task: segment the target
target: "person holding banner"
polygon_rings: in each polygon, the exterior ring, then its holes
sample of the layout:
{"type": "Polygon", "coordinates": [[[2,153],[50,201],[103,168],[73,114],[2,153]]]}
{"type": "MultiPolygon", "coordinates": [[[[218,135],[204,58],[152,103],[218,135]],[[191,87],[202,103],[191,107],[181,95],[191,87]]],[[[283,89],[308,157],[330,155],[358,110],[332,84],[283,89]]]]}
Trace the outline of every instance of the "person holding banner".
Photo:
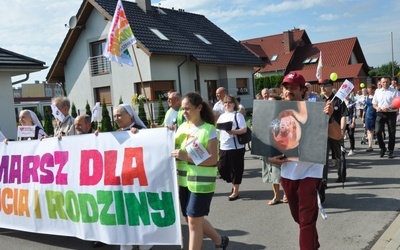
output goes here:
{"type": "Polygon", "coordinates": [[[69,113],[70,105],[70,100],[66,97],[62,96],[58,96],[53,98],[52,99],[52,106],[53,116],[55,117],[56,121],[56,127],[54,131],[54,136],[59,138],[60,140],[62,136],[76,135],[75,130],[73,118],[71,117],[69,113]]]}
{"type": "MultiPolygon", "coordinates": [[[[299,243],[301,250],[315,250],[320,247],[316,225],[319,207],[322,213],[323,209],[320,203],[318,192],[322,181],[324,165],[315,163],[308,162],[292,161],[282,154],[267,158],[269,163],[277,165],[281,167],[281,184],[287,197],[291,213],[293,218],[299,225],[300,230],[299,243]]],[[[307,90],[304,77],[296,72],[291,72],[284,77],[282,84],[283,96],[285,101],[303,101],[305,93],[307,90]]],[[[328,137],[338,140],[342,137],[341,129],[337,121],[332,117],[333,111],[333,107],[331,102],[327,101],[325,107],[321,111],[330,116],[328,128],[328,137]]],[[[312,135],[302,135],[305,136],[314,136],[312,135]]]]}
{"type": "Polygon", "coordinates": [[[136,133],[138,130],[147,128],[146,127],[146,126],[136,113],[131,106],[132,105],[124,104],[119,104],[114,110],[113,117],[114,115],[114,120],[117,124],[119,131],[126,131],[130,130],[132,133],[136,133]]]}
{"type": "MultiPolygon", "coordinates": [[[[18,136],[19,141],[20,140],[24,140],[41,139],[47,136],[44,130],[42,125],[37,116],[33,111],[25,109],[20,112],[19,117],[19,121],[22,127],[23,126],[33,126],[34,128],[34,136],[30,137],[22,137],[18,136]]],[[[4,139],[4,143],[8,144],[8,139],[4,139]]]]}
{"type": "Polygon", "coordinates": [[[79,135],[83,134],[94,133],[94,131],[92,128],[91,118],[89,115],[85,114],[86,115],[80,115],[75,118],[74,123],[76,134],[79,135]]]}
{"type": "MultiPolygon", "coordinates": [[[[127,104],[120,104],[115,108],[113,112],[114,120],[117,124],[120,131],[130,131],[135,134],[141,129],[146,129],[146,126],[133,109],[131,105],[127,104]]],[[[141,245],[134,249],[144,250],[148,250],[152,248],[152,245],[141,245]]],[[[133,246],[127,245],[121,245],[120,248],[122,250],[131,250],[133,246]]],[[[93,243],[93,246],[96,247],[103,245],[103,243],[97,241],[93,243]]]]}
{"type": "Polygon", "coordinates": [[[207,219],[203,218],[209,213],[212,198],[215,191],[217,172],[218,146],[218,140],[215,126],[214,114],[210,106],[205,102],[199,94],[195,93],[187,93],[182,100],[182,108],[184,116],[186,120],[178,129],[175,136],[176,151],[171,152],[171,156],[177,159],[179,194],[182,213],[188,223],[189,231],[189,250],[202,250],[203,234],[211,238],[214,243],[216,248],[225,250],[229,243],[229,237],[219,235],[207,219]],[[200,154],[193,154],[193,144],[198,150],[194,152],[203,152],[200,154]]]}

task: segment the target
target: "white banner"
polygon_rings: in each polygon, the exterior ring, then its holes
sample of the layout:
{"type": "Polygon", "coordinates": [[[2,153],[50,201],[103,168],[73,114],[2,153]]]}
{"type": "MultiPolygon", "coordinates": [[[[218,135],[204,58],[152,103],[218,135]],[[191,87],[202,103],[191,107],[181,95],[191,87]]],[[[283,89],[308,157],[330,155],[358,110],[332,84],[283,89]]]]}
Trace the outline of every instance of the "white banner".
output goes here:
{"type": "Polygon", "coordinates": [[[0,143],[0,153],[1,157],[0,168],[0,227],[32,232],[58,235],[73,236],[87,240],[97,240],[109,244],[181,245],[182,240],[175,160],[169,155],[174,149],[174,132],[163,128],[140,130],[136,135],[129,132],[118,132],[69,136],[63,137],[61,141],[56,138],[48,138],[41,141],[37,140],[0,143]]]}

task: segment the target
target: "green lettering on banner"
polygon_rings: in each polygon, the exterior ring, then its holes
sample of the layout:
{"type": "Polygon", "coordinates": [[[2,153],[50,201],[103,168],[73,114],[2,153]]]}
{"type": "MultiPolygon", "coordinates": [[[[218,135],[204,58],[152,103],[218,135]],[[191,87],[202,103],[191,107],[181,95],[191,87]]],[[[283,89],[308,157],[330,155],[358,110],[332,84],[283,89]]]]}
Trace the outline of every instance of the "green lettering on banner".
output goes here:
{"type": "Polygon", "coordinates": [[[86,223],[90,223],[97,222],[99,218],[99,211],[98,206],[96,200],[94,196],[90,194],[78,194],[79,206],[81,213],[82,218],[82,222],[86,223]]]}
{"type": "Polygon", "coordinates": [[[140,201],[139,201],[134,193],[126,193],[124,194],[125,198],[125,203],[127,208],[128,216],[128,222],[129,226],[136,226],[140,225],[140,223],[139,219],[141,219],[143,223],[143,225],[150,225],[150,219],[147,202],[146,193],[144,192],[139,192],[139,197],[140,201]]]}
{"type": "Polygon", "coordinates": [[[65,205],[67,214],[70,220],[71,220],[74,222],[79,222],[80,220],[80,211],[77,197],[73,191],[67,191],[65,195],[65,205]]]}
{"type": "Polygon", "coordinates": [[[159,198],[159,194],[157,193],[147,193],[148,201],[149,204],[152,209],[158,211],[163,211],[163,213],[161,212],[155,212],[151,214],[152,220],[156,226],[161,227],[166,227],[174,224],[176,220],[175,215],[174,204],[172,194],[171,192],[163,192],[161,193],[162,199],[159,198]]]}
{"type": "Polygon", "coordinates": [[[64,203],[64,197],[62,192],[58,191],[56,191],[46,190],[45,193],[47,206],[49,214],[49,218],[54,219],[60,218],[61,219],[67,220],[68,218],[64,210],[63,211],[64,203]]]}
{"type": "Polygon", "coordinates": [[[108,212],[113,201],[113,196],[112,191],[97,191],[97,200],[98,204],[100,204],[104,205],[100,213],[100,223],[103,225],[116,225],[116,221],[115,214],[109,214],[108,212]]]}
{"type": "Polygon", "coordinates": [[[117,215],[117,221],[118,225],[126,225],[125,205],[124,200],[124,195],[122,191],[115,191],[114,194],[116,217],[117,215]]]}

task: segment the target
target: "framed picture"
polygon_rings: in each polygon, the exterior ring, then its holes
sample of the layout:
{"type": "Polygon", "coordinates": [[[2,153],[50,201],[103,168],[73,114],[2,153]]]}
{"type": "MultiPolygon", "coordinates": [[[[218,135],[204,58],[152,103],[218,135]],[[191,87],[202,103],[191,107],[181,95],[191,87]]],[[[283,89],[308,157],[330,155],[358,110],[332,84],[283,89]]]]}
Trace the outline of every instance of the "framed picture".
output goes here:
{"type": "Polygon", "coordinates": [[[252,150],[252,154],[270,157],[283,154],[290,159],[300,161],[324,164],[326,163],[328,128],[328,116],[322,111],[326,104],[323,102],[268,101],[260,100],[255,100],[253,106],[253,119],[252,150]]]}

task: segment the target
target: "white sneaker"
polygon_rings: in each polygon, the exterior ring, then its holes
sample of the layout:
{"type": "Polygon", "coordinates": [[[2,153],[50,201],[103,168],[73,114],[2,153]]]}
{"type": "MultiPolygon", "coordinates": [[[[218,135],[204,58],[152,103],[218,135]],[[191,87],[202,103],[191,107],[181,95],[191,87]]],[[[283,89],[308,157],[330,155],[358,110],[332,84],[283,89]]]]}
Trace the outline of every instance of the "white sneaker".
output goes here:
{"type": "Polygon", "coordinates": [[[354,154],[356,153],[352,150],[350,150],[348,154],[348,156],[356,155],[354,154]]]}

